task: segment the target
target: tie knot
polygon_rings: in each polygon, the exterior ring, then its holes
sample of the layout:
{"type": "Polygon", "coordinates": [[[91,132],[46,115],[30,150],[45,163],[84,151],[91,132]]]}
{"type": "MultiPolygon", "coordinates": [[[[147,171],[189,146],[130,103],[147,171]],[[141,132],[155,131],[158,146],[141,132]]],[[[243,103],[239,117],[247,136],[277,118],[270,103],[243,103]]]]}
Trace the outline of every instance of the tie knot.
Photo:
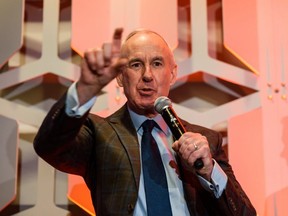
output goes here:
{"type": "Polygon", "coordinates": [[[142,126],[143,130],[143,132],[150,132],[150,134],[156,124],[154,120],[151,120],[147,119],[147,120],[143,122],[142,126]]]}

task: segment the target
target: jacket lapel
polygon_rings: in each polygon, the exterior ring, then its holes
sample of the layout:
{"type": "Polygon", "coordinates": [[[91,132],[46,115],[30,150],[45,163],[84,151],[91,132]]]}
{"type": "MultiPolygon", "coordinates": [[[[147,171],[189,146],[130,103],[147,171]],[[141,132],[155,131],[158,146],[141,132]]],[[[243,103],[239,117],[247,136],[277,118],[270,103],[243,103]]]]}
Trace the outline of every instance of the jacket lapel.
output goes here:
{"type": "Polygon", "coordinates": [[[119,138],[123,146],[127,153],[129,159],[133,174],[136,186],[139,187],[140,175],[140,169],[141,171],[140,164],[140,160],[139,145],[136,131],[133,124],[128,111],[126,104],[116,112],[109,117],[108,118],[112,126],[118,135],[119,138]]]}

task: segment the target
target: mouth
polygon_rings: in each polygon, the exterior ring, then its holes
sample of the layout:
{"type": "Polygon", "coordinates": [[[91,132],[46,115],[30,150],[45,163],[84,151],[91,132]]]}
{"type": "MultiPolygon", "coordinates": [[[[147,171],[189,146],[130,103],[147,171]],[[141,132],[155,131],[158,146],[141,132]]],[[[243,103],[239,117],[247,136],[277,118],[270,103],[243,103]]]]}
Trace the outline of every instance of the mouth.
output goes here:
{"type": "Polygon", "coordinates": [[[139,94],[142,96],[150,96],[154,94],[155,92],[155,90],[151,88],[142,88],[140,89],[139,90],[139,94]]]}

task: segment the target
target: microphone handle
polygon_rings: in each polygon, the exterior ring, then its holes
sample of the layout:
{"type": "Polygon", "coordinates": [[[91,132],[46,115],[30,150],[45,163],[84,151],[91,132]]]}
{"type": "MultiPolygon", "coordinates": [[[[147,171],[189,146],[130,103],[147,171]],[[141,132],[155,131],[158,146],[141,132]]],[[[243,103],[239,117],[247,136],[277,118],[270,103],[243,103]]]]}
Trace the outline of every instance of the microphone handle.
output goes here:
{"type": "MultiPolygon", "coordinates": [[[[168,108],[163,109],[161,114],[163,118],[169,127],[175,139],[178,140],[182,135],[182,134],[186,132],[185,128],[184,127],[174,111],[171,107],[166,107],[168,108]]],[[[202,159],[198,158],[194,163],[194,168],[198,170],[203,168],[204,166],[202,159]]]]}

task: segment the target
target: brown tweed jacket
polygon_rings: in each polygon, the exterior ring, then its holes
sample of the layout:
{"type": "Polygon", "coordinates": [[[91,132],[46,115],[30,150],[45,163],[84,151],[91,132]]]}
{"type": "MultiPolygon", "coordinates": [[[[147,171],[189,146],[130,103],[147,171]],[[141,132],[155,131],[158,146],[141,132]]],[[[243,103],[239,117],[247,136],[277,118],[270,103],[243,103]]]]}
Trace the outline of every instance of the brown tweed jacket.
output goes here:
{"type": "MultiPolygon", "coordinates": [[[[34,147],[37,154],[54,167],[64,172],[75,174],[82,176],[90,190],[93,203],[97,216],[108,215],[132,215],[137,198],[140,175],[140,163],[139,146],[136,133],[129,115],[126,105],[110,116],[106,118],[102,118],[88,113],[84,116],[80,118],[74,118],[68,117],[65,113],[65,94],[52,108],[44,120],[34,141],[34,147]]],[[[234,176],[232,169],[224,152],[221,147],[221,136],[217,133],[209,129],[183,122],[184,127],[189,131],[197,132],[207,137],[213,157],[220,165],[228,177],[228,183],[226,189],[220,198],[216,199],[214,195],[204,190],[194,173],[184,169],[181,165],[180,160],[178,162],[181,178],[183,182],[186,201],[191,215],[236,216],[252,216],[256,215],[255,210],[251,203],[234,176]]]]}

